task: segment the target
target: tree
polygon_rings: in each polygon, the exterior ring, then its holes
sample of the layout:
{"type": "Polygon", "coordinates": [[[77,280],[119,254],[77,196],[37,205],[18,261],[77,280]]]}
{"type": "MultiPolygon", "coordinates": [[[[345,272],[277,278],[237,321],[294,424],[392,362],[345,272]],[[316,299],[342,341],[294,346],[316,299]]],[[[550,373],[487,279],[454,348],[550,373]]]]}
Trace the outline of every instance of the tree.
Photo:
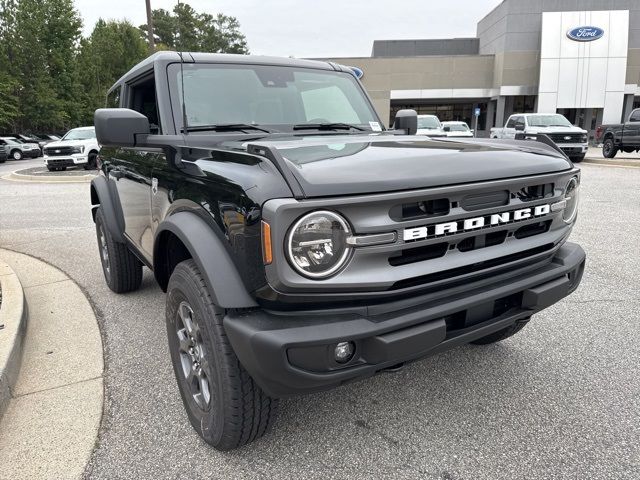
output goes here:
{"type": "MultiPolygon", "coordinates": [[[[240,31],[240,25],[235,17],[227,16],[219,13],[215,16],[205,13],[199,14],[189,4],[181,3],[175,6],[172,12],[162,9],[153,10],[152,15],[154,27],[154,35],[158,49],[167,49],[197,52],[229,53],[248,54],[249,52],[245,36],[240,31]]],[[[141,25],[140,29],[146,37],[147,31],[147,25],[141,25]]]]}
{"type": "Polygon", "coordinates": [[[84,124],[92,123],[95,109],[104,106],[106,92],[120,77],[136,64],[147,56],[147,45],[139,29],[126,21],[105,21],[99,18],[91,35],[81,41],[80,51],[78,61],[80,81],[83,87],[83,96],[81,117],[84,124]]]}
{"type": "Polygon", "coordinates": [[[76,101],[80,87],[77,76],[76,57],[82,22],[73,5],[73,0],[3,0],[0,27],[2,31],[2,45],[0,59],[3,74],[0,80],[3,91],[9,92],[11,99],[1,102],[13,107],[16,114],[10,122],[16,130],[63,129],[78,122],[78,111],[76,101]]]}
{"type": "Polygon", "coordinates": [[[0,0],[0,130],[4,130],[9,131],[13,129],[14,123],[19,114],[17,96],[19,85],[12,77],[11,72],[11,63],[10,59],[11,47],[9,40],[13,35],[13,13],[15,8],[15,4],[14,0],[0,0]]]}

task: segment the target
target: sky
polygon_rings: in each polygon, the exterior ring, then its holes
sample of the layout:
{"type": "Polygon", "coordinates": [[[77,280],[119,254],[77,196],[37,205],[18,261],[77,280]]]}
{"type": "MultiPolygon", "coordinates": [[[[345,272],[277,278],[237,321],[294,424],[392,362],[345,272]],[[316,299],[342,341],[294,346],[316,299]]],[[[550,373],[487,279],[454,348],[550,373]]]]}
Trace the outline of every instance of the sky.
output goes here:
{"type": "MultiPolygon", "coordinates": [[[[246,37],[252,54],[303,57],[370,57],[373,39],[405,39],[471,37],[475,36],[477,22],[499,4],[500,0],[186,0],[195,10],[212,14],[223,13],[237,18],[246,37]]],[[[84,35],[89,36],[97,19],[128,19],[136,26],[146,22],[145,0],[75,0],[76,6],[84,20],[84,35]]],[[[164,8],[170,10],[176,5],[176,0],[151,0],[153,8],[164,8]]]]}

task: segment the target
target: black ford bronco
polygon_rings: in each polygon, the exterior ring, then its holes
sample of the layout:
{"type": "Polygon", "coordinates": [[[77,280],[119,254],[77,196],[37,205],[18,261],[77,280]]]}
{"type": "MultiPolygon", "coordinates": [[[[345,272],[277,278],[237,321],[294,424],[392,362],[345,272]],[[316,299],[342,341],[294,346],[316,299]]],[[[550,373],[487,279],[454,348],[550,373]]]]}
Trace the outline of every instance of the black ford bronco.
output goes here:
{"type": "Polygon", "coordinates": [[[416,114],[411,110],[399,111],[393,131],[384,128],[363,88],[350,69],[333,63],[249,56],[165,52],[151,56],[122,77],[108,92],[106,108],[95,112],[95,128],[102,149],[98,161],[101,174],[91,183],[92,210],[106,283],[117,293],[139,289],[144,265],[150,269],[166,295],[166,322],[170,353],[183,402],[192,425],[205,440],[218,449],[233,449],[262,436],[274,419],[277,398],[326,390],[465,343],[487,344],[505,339],[522,329],[534,314],[570,294],[580,283],[586,255],[580,246],[567,242],[577,215],[580,173],[562,153],[549,145],[533,141],[433,139],[415,136],[416,114]]]}

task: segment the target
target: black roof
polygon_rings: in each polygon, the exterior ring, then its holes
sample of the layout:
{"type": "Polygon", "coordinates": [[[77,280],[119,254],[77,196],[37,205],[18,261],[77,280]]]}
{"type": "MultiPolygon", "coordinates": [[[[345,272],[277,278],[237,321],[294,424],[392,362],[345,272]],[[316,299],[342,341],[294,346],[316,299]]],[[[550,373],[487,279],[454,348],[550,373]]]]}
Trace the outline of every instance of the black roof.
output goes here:
{"type": "Polygon", "coordinates": [[[180,54],[174,51],[162,51],[151,55],[136,65],[126,73],[110,88],[109,92],[118,85],[129,79],[135,78],[151,71],[157,66],[163,67],[171,63],[181,62],[181,55],[185,63],[218,63],[290,66],[328,70],[348,71],[345,67],[330,62],[311,60],[307,60],[284,57],[249,55],[191,52],[183,52],[180,54]]]}

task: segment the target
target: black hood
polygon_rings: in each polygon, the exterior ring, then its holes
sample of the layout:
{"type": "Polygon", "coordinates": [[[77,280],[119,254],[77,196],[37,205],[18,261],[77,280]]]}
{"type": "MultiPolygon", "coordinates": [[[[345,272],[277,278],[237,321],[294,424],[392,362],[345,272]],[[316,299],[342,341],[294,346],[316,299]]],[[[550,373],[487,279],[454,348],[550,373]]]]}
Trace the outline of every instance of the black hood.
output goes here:
{"type": "Polygon", "coordinates": [[[425,188],[558,172],[572,168],[572,164],[560,153],[548,146],[531,141],[507,142],[479,139],[460,140],[430,139],[425,137],[381,135],[332,135],[249,142],[276,151],[284,160],[307,197],[362,194],[425,188]]]}

